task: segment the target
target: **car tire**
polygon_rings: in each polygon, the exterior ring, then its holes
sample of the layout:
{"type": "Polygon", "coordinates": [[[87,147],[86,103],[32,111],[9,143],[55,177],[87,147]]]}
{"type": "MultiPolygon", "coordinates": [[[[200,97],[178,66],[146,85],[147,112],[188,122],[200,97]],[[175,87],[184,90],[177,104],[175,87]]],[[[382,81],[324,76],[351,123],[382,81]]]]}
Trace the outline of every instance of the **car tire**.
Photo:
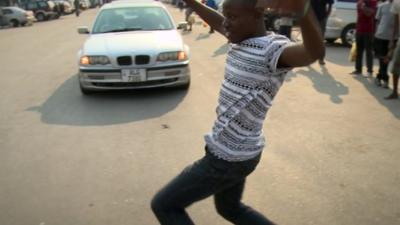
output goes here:
{"type": "Polygon", "coordinates": [[[333,39],[329,38],[330,39],[326,39],[326,42],[330,44],[333,44],[336,40],[337,39],[333,39]]]}
{"type": "Polygon", "coordinates": [[[46,18],[44,14],[42,13],[38,13],[37,15],[36,13],[36,18],[38,21],[42,21],[46,20],[46,18]]]}
{"type": "Polygon", "coordinates": [[[347,26],[343,29],[341,36],[341,40],[343,45],[349,47],[351,46],[355,39],[356,30],[356,26],[355,24],[351,24],[347,26]]]}
{"type": "Polygon", "coordinates": [[[13,20],[10,21],[11,25],[14,27],[19,27],[20,24],[18,20],[13,19],[13,20]]]}

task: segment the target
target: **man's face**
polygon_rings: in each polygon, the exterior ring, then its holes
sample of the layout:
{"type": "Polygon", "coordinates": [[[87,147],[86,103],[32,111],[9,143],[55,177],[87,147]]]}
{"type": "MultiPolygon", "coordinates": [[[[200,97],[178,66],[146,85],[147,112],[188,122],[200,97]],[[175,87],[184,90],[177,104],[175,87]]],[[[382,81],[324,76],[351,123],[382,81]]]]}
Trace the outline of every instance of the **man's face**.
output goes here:
{"type": "Polygon", "coordinates": [[[249,38],[253,37],[259,28],[258,24],[260,19],[255,9],[248,6],[236,0],[226,0],[223,5],[223,12],[225,19],[223,25],[225,32],[226,36],[231,43],[239,43],[249,38]]]}

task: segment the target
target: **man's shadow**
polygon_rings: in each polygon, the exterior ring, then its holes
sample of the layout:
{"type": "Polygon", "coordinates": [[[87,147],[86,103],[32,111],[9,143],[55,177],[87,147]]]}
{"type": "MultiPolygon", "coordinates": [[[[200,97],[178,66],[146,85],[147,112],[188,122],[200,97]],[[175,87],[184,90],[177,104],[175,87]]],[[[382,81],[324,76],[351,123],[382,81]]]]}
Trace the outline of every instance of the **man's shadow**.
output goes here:
{"type": "Polygon", "coordinates": [[[319,92],[323,94],[329,95],[332,102],[336,104],[340,104],[344,101],[341,96],[348,95],[349,93],[349,88],[340,82],[334,79],[334,78],[325,67],[321,67],[321,72],[319,72],[311,66],[307,66],[308,70],[302,68],[289,74],[287,81],[292,81],[290,80],[298,75],[296,74],[300,74],[305,76],[311,80],[315,89],[319,92]]]}
{"type": "Polygon", "coordinates": [[[379,103],[387,108],[392,114],[394,116],[398,119],[400,119],[400,101],[398,100],[386,100],[384,96],[388,96],[392,91],[391,89],[384,89],[381,87],[377,87],[374,83],[374,79],[371,77],[366,78],[366,77],[361,76],[357,76],[353,79],[355,79],[361,83],[362,83],[365,88],[371,95],[375,97],[375,98],[379,103]]]}

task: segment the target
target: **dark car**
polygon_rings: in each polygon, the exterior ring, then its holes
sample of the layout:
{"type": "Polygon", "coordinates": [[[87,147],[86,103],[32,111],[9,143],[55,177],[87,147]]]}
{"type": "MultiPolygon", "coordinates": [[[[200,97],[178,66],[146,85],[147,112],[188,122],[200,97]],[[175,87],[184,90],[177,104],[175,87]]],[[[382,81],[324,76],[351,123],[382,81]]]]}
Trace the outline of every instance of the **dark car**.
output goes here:
{"type": "Polygon", "coordinates": [[[29,10],[34,12],[35,18],[39,21],[43,21],[51,19],[54,19],[59,17],[59,15],[56,11],[55,7],[55,3],[51,1],[33,0],[28,0],[20,4],[20,7],[26,10],[29,10]]]}

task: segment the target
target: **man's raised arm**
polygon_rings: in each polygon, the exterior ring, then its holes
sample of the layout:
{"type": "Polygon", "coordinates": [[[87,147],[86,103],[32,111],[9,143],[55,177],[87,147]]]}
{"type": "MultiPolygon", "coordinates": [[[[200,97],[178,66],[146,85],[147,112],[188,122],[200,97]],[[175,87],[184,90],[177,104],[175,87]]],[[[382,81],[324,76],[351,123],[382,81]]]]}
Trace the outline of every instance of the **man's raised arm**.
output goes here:
{"type": "Polygon", "coordinates": [[[220,33],[224,35],[225,35],[225,32],[223,26],[224,16],[219,13],[215,10],[208,7],[200,2],[196,0],[182,0],[186,2],[187,6],[191,8],[210,26],[220,33]]]}
{"type": "Polygon", "coordinates": [[[303,43],[290,46],[285,49],[280,57],[278,67],[299,67],[306,66],[325,55],[325,51],[322,34],[316,20],[312,8],[300,21],[301,32],[303,39],[303,43]]]}

